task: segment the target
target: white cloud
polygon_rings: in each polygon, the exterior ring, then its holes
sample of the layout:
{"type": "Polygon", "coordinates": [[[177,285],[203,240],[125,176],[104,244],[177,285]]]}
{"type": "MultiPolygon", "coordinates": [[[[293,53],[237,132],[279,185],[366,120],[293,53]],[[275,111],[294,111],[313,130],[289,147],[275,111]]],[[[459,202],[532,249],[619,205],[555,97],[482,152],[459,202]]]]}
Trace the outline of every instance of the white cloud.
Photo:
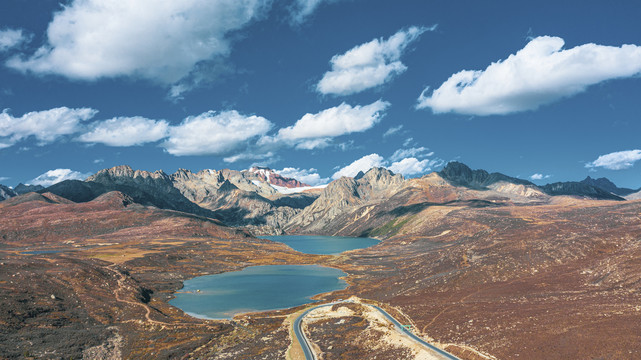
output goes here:
{"type": "Polygon", "coordinates": [[[68,169],[56,169],[54,170],[50,170],[45,173],[40,175],[27,183],[34,185],[41,185],[47,187],[65,180],[83,180],[92,174],[87,173],[83,173],[75,171],[68,169]]]}
{"type": "Polygon", "coordinates": [[[621,170],[631,168],[635,162],[641,160],[641,150],[631,150],[615,152],[599,156],[596,160],[585,165],[588,168],[601,167],[612,170],[621,170]]]}
{"type": "Polygon", "coordinates": [[[424,90],[418,100],[417,108],[431,108],[434,113],[456,112],[462,114],[481,115],[505,114],[535,109],[540,106],[584,91],[588,86],[612,79],[630,77],[641,72],[641,47],[634,45],[624,45],[620,47],[604,46],[591,43],[563,50],[564,40],[557,37],[544,36],[533,39],[521,50],[504,60],[493,63],[482,71],[463,70],[453,75],[429,96],[424,95],[428,89],[424,90]]]}
{"type": "Polygon", "coordinates": [[[325,148],[329,146],[332,140],[331,138],[319,138],[315,139],[305,140],[296,144],[295,147],[297,149],[309,150],[325,148]]]}
{"type": "Polygon", "coordinates": [[[294,0],[290,9],[290,20],[293,25],[298,25],[306,21],[311,15],[321,4],[326,3],[331,3],[339,1],[337,0],[294,0]]]}
{"type": "Polygon", "coordinates": [[[0,181],[4,181],[10,179],[9,177],[0,176],[0,181]]]}
{"type": "Polygon", "coordinates": [[[392,172],[406,176],[410,175],[421,174],[431,170],[431,161],[427,159],[419,160],[413,157],[409,158],[405,158],[399,161],[393,163],[387,168],[392,172]]]}
{"type": "MultiPolygon", "coordinates": [[[[379,100],[371,104],[364,106],[351,106],[345,103],[338,106],[327,109],[315,114],[306,114],[293,125],[279,130],[277,139],[289,142],[301,143],[301,141],[334,137],[355,132],[361,132],[369,129],[379,122],[383,115],[385,110],[391,105],[387,102],[379,100]]],[[[326,145],[327,141],[323,140],[317,140],[315,145],[326,145]]],[[[314,142],[308,142],[306,148],[313,148],[314,142]]]]}
{"type": "Polygon", "coordinates": [[[375,39],[369,42],[355,47],[341,55],[335,55],[330,62],[333,69],[325,73],[323,77],[317,85],[317,91],[323,94],[348,95],[381,85],[389,81],[394,77],[404,72],[407,68],[399,59],[408,45],[417,39],[424,31],[433,30],[437,27],[427,28],[414,26],[406,30],[401,30],[386,40],[380,39],[375,39]]]}
{"type": "Polygon", "coordinates": [[[93,163],[96,164],[104,163],[104,159],[97,159],[93,160],[93,163]]]}
{"type": "Polygon", "coordinates": [[[531,181],[532,180],[540,180],[547,179],[551,177],[551,175],[545,175],[540,173],[536,173],[530,176],[531,181]]]}
{"type": "Polygon", "coordinates": [[[266,134],[272,128],[272,123],[263,117],[255,116],[245,116],[240,114],[235,110],[218,113],[210,111],[194,117],[188,117],[179,125],[170,128],[169,137],[162,145],[170,154],[178,156],[191,155],[221,155],[232,151],[252,138],[266,134]]]}
{"type": "Polygon", "coordinates": [[[365,173],[370,169],[374,167],[383,167],[385,163],[384,158],[374,152],[373,154],[367,155],[355,161],[339,170],[332,175],[332,179],[338,179],[344,176],[349,177],[354,177],[361,171],[365,173]]]}
{"type": "Polygon", "coordinates": [[[0,30],[0,53],[19,46],[22,44],[30,41],[31,37],[24,33],[22,29],[7,29],[3,30],[0,30]]]}
{"type": "Polygon", "coordinates": [[[414,141],[414,138],[412,137],[410,137],[404,140],[406,141],[403,142],[403,146],[406,147],[411,146],[409,145],[413,145],[414,141]]]}
{"type": "Polygon", "coordinates": [[[119,117],[92,124],[92,129],[78,137],[79,141],[91,143],[101,143],[110,146],[129,146],[140,145],[144,143],[153,142],[163,139],[168,135],[169,124],[163,120],[158,121],[149,119],[142,117],[119,117]]]}
{"type": "Polygon", "coordinates": [[[73,79],[92,80],[104,77],[135,76],[166,84],[174,83],[187,76],[197,64],[213,59],[227,56],[230,52],[229,33],[244,27],[252,20],[263,15],[271,4],[271,0],[189,0],[185,1],[161,0],[120,1],[115,0],[74,0],[55,14],[47,30],[47,43],[30,56],[14,57],[7,62],[8,66],[23,71],[29,71],[39,74],[57,74],[73,79]]]}
{"type": "Polygon", "coordinates": [[[423,147],[414,147],[416,148],[402,149],[398,149],[390,158],[391,161],[397,161],[409,157],[418,157],[420,158],[432,156],[435,153],[427,151],[430,149],[423,147]]]}
{"type": "Polygon", "coordinates": [[[289,167],[287,167],[281,170],[276,170],[274,171],[284,177],[291,178],[295,179],[301,182],[312,186],[316,186],[326,184],[329,180],[329,178],[323,178],[318,174],[317,169],[312,168],[308,169],[304,169],[289,167]]]}
{"type": "Polygon", "coordinates": [[[80,108],[72,109],[65,107],[61,107],[43,111],[30,112],[18,117],[11,116],[6,109],[0,114],[0,148],[8,147],[33,135],[38,141],[41,146],[54,141],[62,136],[72,134],[76,132],[80,129],[80,123],[94,117],[97,111],[89,108],[80,108]]]}
{"type": "Polygon", "coordinates": [[[389,128],[383,135],[383,137],[387,137],[393,135],[397,133],[403,129],[403,125],[399,125],[399,126],[389,128]]]}

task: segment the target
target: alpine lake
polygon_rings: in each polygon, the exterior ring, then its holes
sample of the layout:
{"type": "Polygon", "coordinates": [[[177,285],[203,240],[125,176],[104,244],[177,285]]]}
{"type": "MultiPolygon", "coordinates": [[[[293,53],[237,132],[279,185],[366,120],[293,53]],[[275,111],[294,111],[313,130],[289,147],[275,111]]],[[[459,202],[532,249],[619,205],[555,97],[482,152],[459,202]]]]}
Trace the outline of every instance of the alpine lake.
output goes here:
{"type": "MultiPolygon", "coordinates": [[[[239,271],[201,276],[185,281],[184,286],[169,303],[194,317],[210,319],[230,319],[236,314],[289,308],[313,302],[312,296],[346,288],[348,284],[340,278],[348,275],[339,269],[313,265],[268,265],[266,266],[252,266],[239,271]]],[[[328,254],[335,255],[347,251],[369,247],[379,243],[376,239],[323,236],[305,236],[291,235],[289,236],[267,236],[263,238],[273,241],[281,242],[300,252],[312,254],[328,254]]]]}

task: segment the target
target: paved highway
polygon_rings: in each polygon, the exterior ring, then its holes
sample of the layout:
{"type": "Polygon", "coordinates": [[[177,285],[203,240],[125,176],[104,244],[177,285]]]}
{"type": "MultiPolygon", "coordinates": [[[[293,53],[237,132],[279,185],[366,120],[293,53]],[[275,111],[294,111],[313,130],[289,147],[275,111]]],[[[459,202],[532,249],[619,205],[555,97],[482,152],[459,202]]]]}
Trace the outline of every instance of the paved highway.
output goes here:
{"type": "Polygon", "coordinates": [[[313,310],[324,307],[331,306],[339,302],[333,302],[310,308],[304,312],[295,320],[294,325],[294,331],[295,335],[299,342],[303,350],[306,360],[316,360],[315,354],[312,350],[308,340],[306,336],[302,330],[302,320],[307,314],[313,310]]]}
{"type": "Polygon", "coordinates": [[[385,311],[379,307],[374,305],[367,305],[374,308],[384,315],[384,316],[394,324],[397,330],[407,335],[414,340],[419,343],[425,346],[441,355],[447,359],[454,360],[461,360],[453,355],[449,353],[430,344],[414,334],[410,331],[402,327],[402,326],[398,321],[385,311]]]}
{"type": "MultiPolygon", "coordinates": [[[[302,330],[302,321],[307,314],[313,310],[324,307],[331,306],[344,301],[339,301],[316,306],[308,309],[297,318],[294,323],[294,332],[303,350],[306,360],[316,360],[316,357],[306,336],[302,330]]],[[[454,360],[460,360],[460,359],[451,354],[428,343],[408,330],[403,328],[399,322],[384,310],[379,307],[374,305],[362,304],[369,306],[375,309],[385,316],[389,320],[392,322],[398,331],[408,336],[415,341],[424,346],[444,357],[445,359],[454,360]]]]}

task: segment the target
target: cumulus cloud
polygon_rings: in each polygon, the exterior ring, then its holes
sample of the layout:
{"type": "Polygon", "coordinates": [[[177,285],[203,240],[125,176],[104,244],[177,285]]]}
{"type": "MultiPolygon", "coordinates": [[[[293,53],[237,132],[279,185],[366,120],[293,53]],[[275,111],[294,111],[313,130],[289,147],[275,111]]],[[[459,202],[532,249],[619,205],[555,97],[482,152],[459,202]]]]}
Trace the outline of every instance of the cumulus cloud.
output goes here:
{"type": "Polygon", "coordinates": [[[545,175],[540,173],[536,173],[530,176],[531,181],[532,180],[540,180],[547,179],[551,177],[551,175],[545,175]]]}
{"type": "Polygon", "coordinates": [[[541,36],[533,39],[522,49],[504,60],[493,63],[481,71],[464,70],[454,74],[428,97],[426,88],[418,99],[417,108],[431,108],[434,113],[453,112],[474,115],[484,115],[505,114],[535,109],[540,106],[584,91],[588,86],[612,79],[631,77],[641,72],[641,47],[634,45],[624,45],[620,47],[606,46],[591,43],[563,50],[564,40],[558,37],[541,36]]]}
{"type": "Polygon", "coordinates": [[[397,161],[405,158],[412,157],[417,157],[422,158],[431,156],[435,153],[429,151],[429,149],[424,147],[413,147],[415,148],[403,149],[398,149],[390,158],[391,161],[397,161]]]}
{"type": "Polygon", "coordinates": [[[90,119],[95,116],[97,110],[86,108],[78,108],[72,109],[65,107],[61,107],[48,110],[31,112],[25,114],[20,117],[13,117],[6,108],[0,115],[0,148],[5,148],[11,146],[20,141],[32,136],[36,138],[40,145],[50,143],[65,135],[76,133],[81,128],[81,122],[90,119]]]}
{"type": "Polygon", "coordinates": [[[163,120],[158,121],[149,119],[142,117],[119,117],[93,124],[92,129],[78,137],[78,141],[90,143],[101,143],[110,146],[114,146],[118,147],[140,145],[145,143],[158,141],[166,137],[168,133],[169,126],[167,122],[163,120]]]}
{"type": "Polygon", "coordinates": [[[340,169],[332,175],[332,179],[338,179],[344,176],[347,177],[353,177],[357,175],[361,171],[365,173],[369,170],[374,167],[383,167],[385,163],[384,158],[377,154],[373,153],[365,156],[340,169]]]}
{"type": "Polygon", "coordinates": [[[104,77],[135,76],[166,84],[174,83],[190,74],[195,65],[213,59],[227,56],[230,52],[229,33],[242,28],[254,19],[263,15],[271,4],[271,0],[192,0],[186,1],[164,0],[123,1],[111,0],[74,0],[54,15],[47,29],[47,43],[30,56],[17,56],[8,60],[7,65],[21,71],[30,71],[37,74],[57,74],[73,79],[92,80],[104,77]]]}
{"type": "Polygon", "coordinates": [[[22,29],[7,29],[3,30],[0,30],[0,52],[3,52],[13,48],[15,48],[31,40],[31,36],[24,33],[22,29]]]}
{"type": "Polygon", "coordinates": [[[284,177],[292,178],[309,185],[314,186],[327,184],[330,178],[322,178],[318,173],[317,169],[312,168],[308,169],[304,169],[289,167],[279,170],[274,171],[284,177]]]}
{"type": "Polygon", "coordinates": [[[365,172],[374,167],[381,167],[386,168],[395,173],[407,176],[423,174],[433,169],[444,165],[445,161],[439,158],[427,159],[434,154],[424,147],[407,149],[399,149],[387,160],[375,153],[367,155],[340,169],[332,177],[332,179],[337,179],[343,176],[352,177],[356,176],[359,171],[365,172]]]}
{"type": "Polygon", "coordinates": [[[405,158],[399,161],[393,163],[387,168],[392,172],[406,176],[425,173],[431,169],[432,161],[427,159],[421,160],[416,159],[418,158],[411,157],[409,158],[405,158]]]}
{"type": "Polygon", "coordinates": [[[315,114],[306,114],[293,125],[279,130],[275,139],[297,144],[302,144],[301,148],[311,149],[318,147],[326,146],[329,138],[356,132],[361,132],[369,129],[379,122],[384,115],[384,111],[390,106],[390,103],[380,100],[365,106],[358,105],[353,107],[345,103],[338,106],[327,109],[315,114]]]}
{"type": "Polygon", "coordinates": [[[218,113],[210,111],[197,116],[186,118],[180,125],[169,128],[169,137],[162,145],[170,154],[178,156],[191,155],[222,155],[228,153],[253,138],[266,134],[271,128],[273,124],[265,118],[258,116],[244,116],[234,110],[218,113]]]}
{"type": "Polygon", "coordinates": [[[92,174],[86,173],[82,173],[77,171],[73,171],[69,169],[57,169],[53,170],[50,170],[42,174],[27,183],[34,185],[40,185],[46,187],[56,184],[65,180],[83,180],[92,174]]]}
{"type": "Polygon", "coordinates": [[[588,168],[602,167],[606,169],[615,170],[621,170],[631,168],[635,162],[641,160],[641,150],[635,149],[637,150],[630,150],[615,152],[599,156],[596,160],[586,164],[585,167],[588,168]]]}
{"type": "Polygon", "coordinates": [[[434,30],[436,26],[429,28],[413,26],[405,30],[401,30],[386,40],[380,39],[375,39],[369,42],[355,47],[343,54],[333,56],[330,62],[332,70],[325,73],[323,77],[317,85],[317,91],[322,94],[348,95],[381,85],[389,81],[396,76],[404,72],[408,68],[399,60],[405,49],[423,33],[429,30],[434,30]]]}

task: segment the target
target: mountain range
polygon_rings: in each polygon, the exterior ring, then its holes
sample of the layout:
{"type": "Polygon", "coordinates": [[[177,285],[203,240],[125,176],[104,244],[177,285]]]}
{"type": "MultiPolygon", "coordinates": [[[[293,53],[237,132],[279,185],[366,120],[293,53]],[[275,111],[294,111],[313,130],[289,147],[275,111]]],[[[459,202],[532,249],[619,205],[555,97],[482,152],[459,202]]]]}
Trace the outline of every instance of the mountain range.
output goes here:
{"type": "Polygon", "coordinates": [[[515,204],[538,204],[549,203],[559,196],[566,196],[602,200],[615,200],[636,199],[641,195],[637,190],[620,188],[606,178],[594,179],[589,177],[579,182],[560,182],[539,186],[531,182],[499,173],[490,173],[481,169],[473,170],[461,162],[450,162],[442,170],[419,178],[407,179],[384,168],[373,168],[352,178],[343,176],[324,187],[313,187],[295,179],[284,177],[269,168],[255,167],[248,170],[203,170],[195,173],[181,168],[170,176],[161,170],[153,172],[135,170],[125,165],[102,170],[83,181],[68,180],[46,187],[21,184],[14,189],[0,185],[0,199],[5,199],[29,192],[51,193],[74,202],[86,202],[112,191],[118,191],[139,204],[170,210],[175,210],[216,219],[230,226],[245,227],[259,234],[302,233],[325,233],[361,236],[370,234],[394,215],[393,211],[410,212],[433,203],[447,203],[479,201],[486,205],[515,204]]]}
{"type": "MultiPolygon", "coordinates": [[[[325,296],[326,301],[357,296],[393,309],[460,359],[515,358],[531,359],[582,358],[636,358],[641,331],[638,319],[641,247],[640,201],[624,201],[639,193],[619,188],[602,178],[540,186],[502,174],[473,169],[454,161],[440,171],[410,180],[381,167],[334,181],[320,189],[277,175],[270,169],[178,171],[172,174],[134,170],[125,165],[102,170],[83,181],[66,181],[22,195],[9,188],[0,188],[9,198],[0,203],[0,304],[0,353],[16,359],[28,353],[45,358],[53,352],[63,358],[109,358],[95,354],[122,354],[111,358],[145,358],[152,350],[156,359],[172,359],[191,353],[193,358],[282,358],[290,344],[284,317],[303,308],[280,310],[269,314],[241,316],[232,322],[201,321],[177,310],[168,303],[185,280],[197,276],[238,270],[251,265],[313,264],[338,268],[347,273],[348,288],[325,296]],[[376,246],[334,255],[301,254],[283,244],[252,236],[279,233],[375,237],[381,240],[376,246]]],[[[362,334],[360,322],[341,322],[341,332],[362,334]]],[[[350,345],[350,341],[336,338],[335,349],[350,345]]],[[[368,358],[358,352],[352,358],[368,358]]]]}

